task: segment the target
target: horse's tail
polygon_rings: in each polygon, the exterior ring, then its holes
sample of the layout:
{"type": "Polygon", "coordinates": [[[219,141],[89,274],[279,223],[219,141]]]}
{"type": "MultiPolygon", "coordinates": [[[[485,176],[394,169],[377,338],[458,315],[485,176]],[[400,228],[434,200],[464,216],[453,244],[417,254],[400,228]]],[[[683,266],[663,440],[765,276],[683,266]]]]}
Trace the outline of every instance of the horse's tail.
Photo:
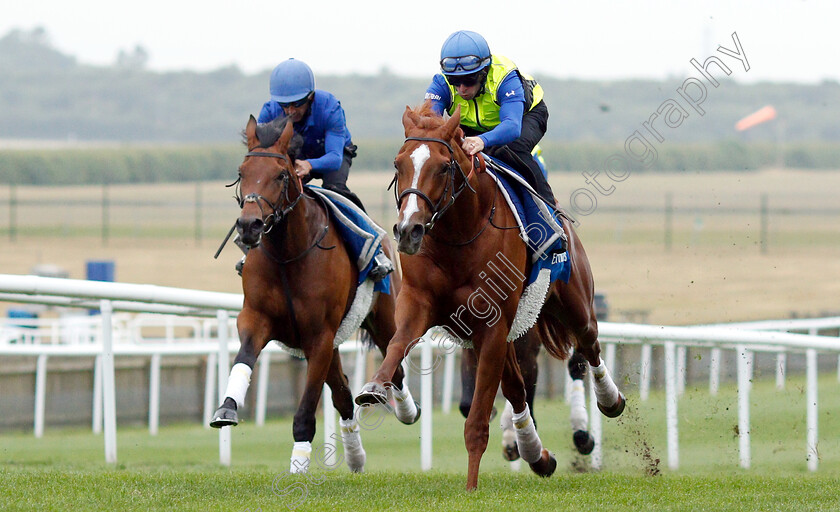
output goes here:
{"type": "Polygon", "coordinates": [[[367,328],[364,328],[359,330],[359,340],[368,351],[375,349],[377,349],[374,338],[367,328]]]}
{"type": "Polygon", "coordinates": [[[548,353],[553,357],[560,360],[567,360],[571,354],[573,346],[572,338],[569,332],[561,322],[544,307],[539,319],[534,328],[537,332],[540,338],[541,343],[548,353]]]}

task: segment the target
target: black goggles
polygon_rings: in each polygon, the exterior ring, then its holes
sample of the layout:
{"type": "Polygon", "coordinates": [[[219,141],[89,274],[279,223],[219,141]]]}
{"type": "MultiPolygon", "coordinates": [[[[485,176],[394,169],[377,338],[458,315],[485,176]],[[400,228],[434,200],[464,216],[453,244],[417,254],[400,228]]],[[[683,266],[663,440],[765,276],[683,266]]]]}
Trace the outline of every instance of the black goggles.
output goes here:
{"type": "Polygon", "coordinates": [[[294,102],[282,103],[278,103],[283,108],[287,108],[292,107],[299,108],[305,105],[311,98],[311,94],[308,94],[303,98],[294,102]]]}
{"type": "Polygon", "coordinates": [[[469,56],[455,57],[449,57],[443,58],[440,62],[441,70],[445,73],[452,73],[458,71],[459,69],[467,72],[476,70],[484,66],[490,62],[490,57],[484,58],[473,55],[467,55],[469,56]]]}
{"type": "Polygon", "coordinates": [[[447,80],[452,86],[457,87],[461,85],[471,87],[479,83],[481,77],[481,73],[473,73],[475,74],[464,75],[460,75],[446,76],[447,80]]]}

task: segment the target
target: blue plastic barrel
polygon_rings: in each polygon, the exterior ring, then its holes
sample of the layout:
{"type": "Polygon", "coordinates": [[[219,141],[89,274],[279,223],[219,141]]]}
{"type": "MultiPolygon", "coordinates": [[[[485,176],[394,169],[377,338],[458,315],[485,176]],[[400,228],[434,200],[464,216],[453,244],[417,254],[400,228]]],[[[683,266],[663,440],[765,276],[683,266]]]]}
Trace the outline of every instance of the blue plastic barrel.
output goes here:
{"type": "Polygon", "coordinates": [[[86,279],[89,280],[110,282],[114,282],[115,272],[115,265],[114,261],[102,260],[104,261],[87,261],[86,268],[87,275],[86,279]]]}

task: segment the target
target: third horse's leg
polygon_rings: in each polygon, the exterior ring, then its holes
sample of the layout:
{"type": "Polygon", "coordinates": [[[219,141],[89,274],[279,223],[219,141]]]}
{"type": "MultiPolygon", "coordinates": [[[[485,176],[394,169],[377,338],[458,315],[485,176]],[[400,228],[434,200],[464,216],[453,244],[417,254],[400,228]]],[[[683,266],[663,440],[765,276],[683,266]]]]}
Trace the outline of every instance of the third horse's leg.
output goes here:
{"type": "Polygon", "coordinates": [[[505,360],[501,384],[503,393],[512,406],[512,421],[519,453],[524,460],[528,462],[533,471],[541,476],[550,476],[556,468],[556,460],[542,445],[526,399],[525,389],[514,346],[508,345],[507,356],[505,360]]]}
{"type": "MultiPolygon", "coordinates": [[[[361,442],[360,429],[354,413],[353,399],[347,379],[343,372],[338,349],[334,349],[331,363],[326,382],[331,388],[333,405],[340,415],[340,422],[341,440],[344,447],[344,458],[349,469],[353,472],[362,472],[366,459],[366,454],[361,442]]],[[[325,408],[329,404],[324,404],[325,408]]]]}
{"type": "Polygon", "coordinates": [[[312,449],[311,444],[315,434],[316,426],[315,412],[330,368],[334,351],[332,347],[332,337],[326,337],[313,344],[314,348],[307,354],[307,372],[305,388],[293,421],[293,431],[294,445],[291,458],[290,473],[300,473],[307,472],[309,467],[312,449]]]}

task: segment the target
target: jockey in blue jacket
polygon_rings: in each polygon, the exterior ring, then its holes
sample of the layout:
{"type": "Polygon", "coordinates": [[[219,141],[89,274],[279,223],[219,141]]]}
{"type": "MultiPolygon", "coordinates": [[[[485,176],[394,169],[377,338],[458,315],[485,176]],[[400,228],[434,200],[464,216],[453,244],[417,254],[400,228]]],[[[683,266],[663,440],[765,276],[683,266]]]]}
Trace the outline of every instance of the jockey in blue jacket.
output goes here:
{"type": "Polygon", "coordinates": [[[542,138],[547,128],[548,110],[543,99],[543,89],[533,78],[521,72],[511,60],[503,56],[491,54],[486,40],[479,34],[471,31],[461,30],[450,35],[442,45],[440,57],[441,73],[435,75],[424,96],[431,101],[433,110],[442,115],[445,110],[451,115],[460,104],[461,110],[461,126],[466,136],[461,147],[471,156],[481,151],[502,161],[516,169],[544,200],[554,207],[556,203],[547,180],[531,153],[542,138]]]}
{"type": "MultiPolygon", "coordinates": [[[[329,92],[315,89],[314,75],[310,67],[302,61],[291,58],[277,65],[270,76],[270,100],[263,105],[258,118],[258,123],[267,123],[279,117],[287,117],[292,121],[295,132],[303,137],[302,150],[295,162],[296,173],[305,183],[314,178],[323,179],[323,188],[345,196],[363,211],[364,207],[357,195],[350,191],[346,184],[352,160],[356,155],[357,146],[353,145],[350,133],[346,125],[345,114],[338,99],[329,92]]],[[[374,266],[368,275],[375,281],[380,281],[393,270],[393,265],[380,249],[374,260],[374,266]]]]}

